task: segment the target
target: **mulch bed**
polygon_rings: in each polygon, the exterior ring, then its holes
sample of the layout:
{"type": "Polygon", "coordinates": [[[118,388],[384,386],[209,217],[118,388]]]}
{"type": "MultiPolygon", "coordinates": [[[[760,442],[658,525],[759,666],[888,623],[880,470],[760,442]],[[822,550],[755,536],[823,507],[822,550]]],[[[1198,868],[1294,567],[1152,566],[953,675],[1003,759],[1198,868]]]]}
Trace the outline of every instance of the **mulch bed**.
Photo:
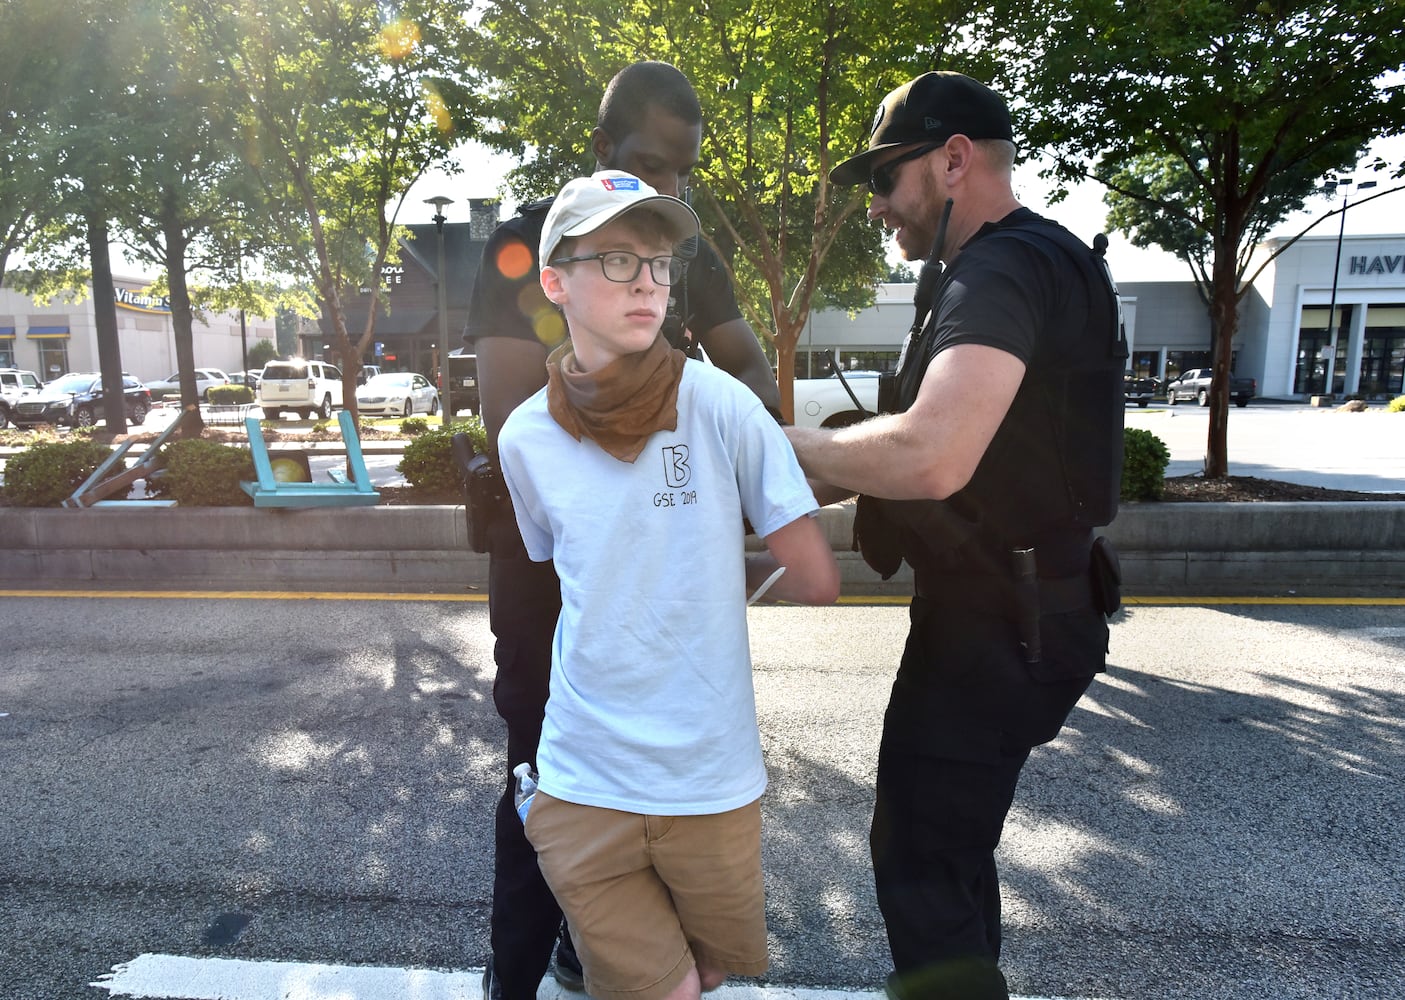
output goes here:
{"type": "Polygon", "coordinates": [[[1168,478],[1164,482],[1163,502],[1273,502],[1296,501],[1405,501],[1405,494],[1363,492],[1311,486],[1246,476],[1232,476],[1210,480],[1199,474],[1168,478]]]}

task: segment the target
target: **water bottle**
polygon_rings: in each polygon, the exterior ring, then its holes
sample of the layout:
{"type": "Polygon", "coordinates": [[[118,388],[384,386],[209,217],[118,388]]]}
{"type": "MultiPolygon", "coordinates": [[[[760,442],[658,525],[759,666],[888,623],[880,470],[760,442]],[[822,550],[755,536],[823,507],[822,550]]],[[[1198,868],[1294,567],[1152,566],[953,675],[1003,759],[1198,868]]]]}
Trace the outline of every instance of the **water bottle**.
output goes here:
{"type": "Polygon", "coordinates": [[[538,776],[527,761],[514,766],[513,773],[516,780],[514,797],[515,807],[521,821],[525,824],[527,816],[537,789],[538,776]]]}

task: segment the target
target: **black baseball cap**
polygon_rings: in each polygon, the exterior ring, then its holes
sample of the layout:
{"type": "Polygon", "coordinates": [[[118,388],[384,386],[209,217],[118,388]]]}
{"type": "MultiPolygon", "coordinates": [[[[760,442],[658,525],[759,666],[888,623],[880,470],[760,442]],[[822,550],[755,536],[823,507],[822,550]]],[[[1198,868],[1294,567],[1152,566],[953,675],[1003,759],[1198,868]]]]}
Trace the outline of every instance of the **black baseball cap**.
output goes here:
{"type": "Polygon", "coordinates": [[[888,93],[879,106],[873,120],[868,149],[842,162],[832,169],[829,176],[832,183],[847,186],[858,185],[870,179],[873,161],[885,150],[919,143],[942,142],[959,133],[973,139],[1002,139],[1014,142],[1010,113],[1004,100],[988,87],[965,75],[953,72],[928,72],[888,93]]]}

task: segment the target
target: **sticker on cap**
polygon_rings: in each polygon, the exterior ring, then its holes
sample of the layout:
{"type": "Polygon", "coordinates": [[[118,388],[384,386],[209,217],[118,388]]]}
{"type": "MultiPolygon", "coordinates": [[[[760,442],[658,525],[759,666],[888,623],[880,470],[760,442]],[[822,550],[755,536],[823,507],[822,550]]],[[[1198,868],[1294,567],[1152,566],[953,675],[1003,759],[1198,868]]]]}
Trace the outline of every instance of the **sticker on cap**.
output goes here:
{"type": "Polygon", "coordinates": [[[636,177],[608,177],[602,179],[602,183],[606,190],[617,191],[638,191],[640,182],[636,177]]]}

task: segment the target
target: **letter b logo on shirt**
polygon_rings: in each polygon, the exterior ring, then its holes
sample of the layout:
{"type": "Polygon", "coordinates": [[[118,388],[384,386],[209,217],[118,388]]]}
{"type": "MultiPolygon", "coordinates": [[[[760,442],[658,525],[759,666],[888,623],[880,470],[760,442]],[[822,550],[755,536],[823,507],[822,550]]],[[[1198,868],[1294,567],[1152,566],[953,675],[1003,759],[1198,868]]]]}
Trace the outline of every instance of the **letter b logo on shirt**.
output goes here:
{"type": "Polygon", "coordinates": [[[687,485],[691,477],[691,471],[688,464],[688,449],[686,445],[664,446],[663,452],[665,480],[668,487],[673,488],[680,488],[687,485]]]}

